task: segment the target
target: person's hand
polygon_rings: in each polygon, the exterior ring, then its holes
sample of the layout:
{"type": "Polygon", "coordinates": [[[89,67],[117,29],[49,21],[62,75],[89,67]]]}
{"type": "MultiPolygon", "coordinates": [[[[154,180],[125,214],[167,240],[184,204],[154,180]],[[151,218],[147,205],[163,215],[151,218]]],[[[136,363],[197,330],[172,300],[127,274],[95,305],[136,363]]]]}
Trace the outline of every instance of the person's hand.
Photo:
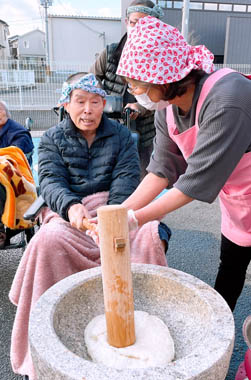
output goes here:
{"type": "MultiPolygon", "coordinates": [[[[95,243],[95,244],[99,246],[99,238],[98,229],[98,225],[93,223],[91,218],[91,220],[89,220],[90,224],[91,222],[93,227],[91,230],[86,230],[86,235],[90,236],[93,240],[95,243]]],[[[97,219],[96,217],[95,219],[97,219]]]]}
{"type": "Polygon", "coordinates": [[[141,112],[139,107],[138,104],[139,103],[128,103],[125,107],[124,109],[130,108],[129,109],[133,111],[130,114],[130,119],[135,120],[136,120],[138,116],[139,116],[141,112]]]}
{"type": "Polygon", "coordinates": [[[81,230],[85,229],[83,226],[83,219],[85,218],[90,219],[90,215],[88,211],[84,205],[80,203],[78,204],[74,204],[71,206],[70,207],[68,211],[68,216],[71,226],[81,230]]]}
{"type": "Polygon", "coordinates": [[[128,225],[129,231],[130,231],[134,230],[138,228],[138,221],[133,210],[131,209],[129,210],[128,211],[128,225]]]}
{"type": "MultiPolygon", "coordinates": [[[[92,228],[92,230],[87,230],[86,233],[89,236],[93,239],[95,243],[99,246],[99,242],[98,225],[98,217],[87,220],[94,226],[96,226],[96,228],[92,228]]],[[[129,210],[128,211],[128,226],[129,232],[138,228],[138,221],[133,210],[131,209],[129,210]]]]}

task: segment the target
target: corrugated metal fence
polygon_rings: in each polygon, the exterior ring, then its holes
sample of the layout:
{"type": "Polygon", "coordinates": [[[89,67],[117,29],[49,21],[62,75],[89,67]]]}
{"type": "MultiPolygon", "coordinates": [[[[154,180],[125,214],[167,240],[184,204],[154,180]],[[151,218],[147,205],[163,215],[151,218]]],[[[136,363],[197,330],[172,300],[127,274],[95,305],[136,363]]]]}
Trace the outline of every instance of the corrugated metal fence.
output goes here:
{"type": "MultiPolygon", "coordinates": [[[[86,64],[76,64],[76,65],[59,62],[52,62],[49,68],[41,63],[13,60],[0,61],[0,99],[5,100],[12,114],[12,118],[23,124],[28,116],[33,119],[33,130],[44,130],[57,123],[57,117],[52,109],[56,106],[60,95],[62,84],[67,78],[70,75],[77,72],[88,72],[88,68],[86,64]]],[[[226,66],[246,74],[251,73],[251,65],[244,64],[242,65],[230,65],[226,66]]],[[[224,67],[224,65],[217,65],[217,68],[224,67]]]]}

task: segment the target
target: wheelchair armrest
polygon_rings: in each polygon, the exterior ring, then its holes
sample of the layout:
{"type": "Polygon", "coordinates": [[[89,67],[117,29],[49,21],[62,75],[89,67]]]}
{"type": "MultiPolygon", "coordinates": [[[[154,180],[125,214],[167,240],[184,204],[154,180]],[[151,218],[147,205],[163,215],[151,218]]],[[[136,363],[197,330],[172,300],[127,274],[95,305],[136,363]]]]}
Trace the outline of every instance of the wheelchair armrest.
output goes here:
{"type": "Polygon", "coordinates": [[[26,211],[24,215],[23,216],[24,219],[27,220],[35,221],[36,218],[39,214],[42,208],[46,206],[46,204],[41,194],[26,211]]]}

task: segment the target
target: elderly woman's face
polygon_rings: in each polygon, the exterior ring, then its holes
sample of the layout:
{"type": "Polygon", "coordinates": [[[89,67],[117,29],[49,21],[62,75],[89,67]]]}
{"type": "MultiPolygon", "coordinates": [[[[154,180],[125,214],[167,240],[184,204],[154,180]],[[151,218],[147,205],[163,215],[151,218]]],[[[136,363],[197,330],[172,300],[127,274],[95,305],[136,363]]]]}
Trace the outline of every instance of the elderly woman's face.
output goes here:
{"type": "Polygon", "coordinates": [[[0,102],[0,128],[5,125],[8,119],[5,108],[4,107],[0,102]]]}
{"type": "Polygon", "coordinates": [[[81,89],[76,89],[72,91],[70,103],[66,103],[65,106],[66,111],[68,112],[73,122],[77,128],[81,130],[83,135],[87,136],[90,134],[95,134],[101,120],[104,108],[106,101],[99,95],[85,91],[81,89]]]}
{"type": "Polygon", "coordinates": [[[134,27],[140,18],[148,16],[144,13],[140,12],[133,12],[135,13],[131,13],[126,19],[126,24],[127,28],[130,27],[134,27]]]}
{"type": "Polygon", "coordinates": [[[164,98],[163,93],[163,88],[159,85],[152,85],[148,83],[143,84],[139,81],[134,80],[129,78],[127,78],[128,86],[128,92],[135,96],[144,94],[145,92],[153,102],[158,102],[162,99],[164,98]]]}

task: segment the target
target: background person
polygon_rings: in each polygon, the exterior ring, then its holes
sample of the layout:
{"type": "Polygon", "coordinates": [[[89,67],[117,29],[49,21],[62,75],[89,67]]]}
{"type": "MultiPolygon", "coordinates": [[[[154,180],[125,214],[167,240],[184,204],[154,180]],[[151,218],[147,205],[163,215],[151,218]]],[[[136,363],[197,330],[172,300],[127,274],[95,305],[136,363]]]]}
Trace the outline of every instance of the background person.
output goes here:
{"type": "MultiPolygon", "coordinates": [[[[58,124],[45,132],[41,139],[38,152],[39,156],[39,180],[41,193],[49,208],[43,213],[43,224],[27,246],[16,273],[10,292],[10,299],[17,307],[11,342],[11,360],[13,372],[26,375],[32,380],[35,376],[28,344],[28,326],[30,310],[41,295],[52,285],[71,274],[100,265],[100,252],[98,247],[83,229],[83,218],[95,217],[97,207],[106,204],[121,204],[135,189],[139,183],[140,169],[137,150],[130,132],[127,128],[116,121],[110,120],[103,114],[106,92],[99,85],[93,74],[89,74],[75,80],[71,76],[71,83],[64,84],[60,101],[67,111],[68,117],[58,124]]],[[[170,235],[170,230],[164,224],[154,221],[137,230],[130,233],[131,256],[132,262],[166,265],[165,251],[170,235]]]]}
{"type": "MultiPolygon", "coordinates": [[[[31,167],[32,164],[32,155],[34,147],[30,133],[26,128],[17,122],[11,119],[11,115],[6,103],[2,100],[0,100],[0,149],[5,148],[11,146],[16,146],[20,148],[25,154],[31,167]]],[[[5,187],[0,183],[0,248],[4,248],[6,238],[6,234],[5,227],[1,220],[4,209],[6,198],[6,194],[5,187]]]]}
{"type": "Polygon", "coordinates": [[[24,126],[13,120],[5,102],[0,99],[0,148],[3,148],[11,146],[16,146],[20,148],[25,154],[27,158],[30,165],[32,165],[32,154],[34,147],[32,140],[31,134],[24,126]]]}
{"type": "MultiPolygon", "coordinates": [[[[116,73],[117,68],[122,51],[127,38],[127,33],[122,38],[119,43],[113,43],[107,46],[101,53],[97,60],[91,67],[89,71],[94,74],[102,81],[104,90],[110,95],[119,95],[123,96],[123,103],[125,107],[133,110],[134,112],[130,114],[131,119],[135,121],[135,129],[139,135],[139,151],[141,170],[141,179],[147,174],[146,168],[149,162],[153,147],[153,139],[155,135],[154,118],[154,112],[148,110],[137,103],[133,95],[129,94],[126,90],[127,86],[121,77],[119,77],[116,73]]],[[[141,17],[145,17],[147,15],[151,15],[157,18],[161,18],[164,15],[162,9],[149,0],[136,0],[131,2],[129,7],[127,8],[125,21],[128,29],[133,28],[141,17]]]]}
{"type": "Polygon", "coordinates": [[[130,32],[119,63],[117,74],[124,76],[127,80],[131,91],[139,102],[161,111],[156,112],[156,136],[153,153],[148,169],[149,173],[136,190],[123,204],[134,211],[140,226],[153,219],[160,219],[165,215],[189,203],[195,199],[210,203],[214,201],[219,193],[222,218],[221,261],[214,288],[222,295],[233,311],[244,284],[247,267],[251,259],[251,111],[250,103],[251,95],[251,81],[241,74],[228,69],[214,71],[212,54],[205,46],[189,46],[177,29],[149,16],[139,20],[134,29],[130,32]],[[151,202],[166,186],[172,186],[171,190],[157,200],[151,202]],[[145,69],[143,63],[148,58],[149,69],[145,69]],[[143,69],[138,69],[138,59],[143,69]]]}

